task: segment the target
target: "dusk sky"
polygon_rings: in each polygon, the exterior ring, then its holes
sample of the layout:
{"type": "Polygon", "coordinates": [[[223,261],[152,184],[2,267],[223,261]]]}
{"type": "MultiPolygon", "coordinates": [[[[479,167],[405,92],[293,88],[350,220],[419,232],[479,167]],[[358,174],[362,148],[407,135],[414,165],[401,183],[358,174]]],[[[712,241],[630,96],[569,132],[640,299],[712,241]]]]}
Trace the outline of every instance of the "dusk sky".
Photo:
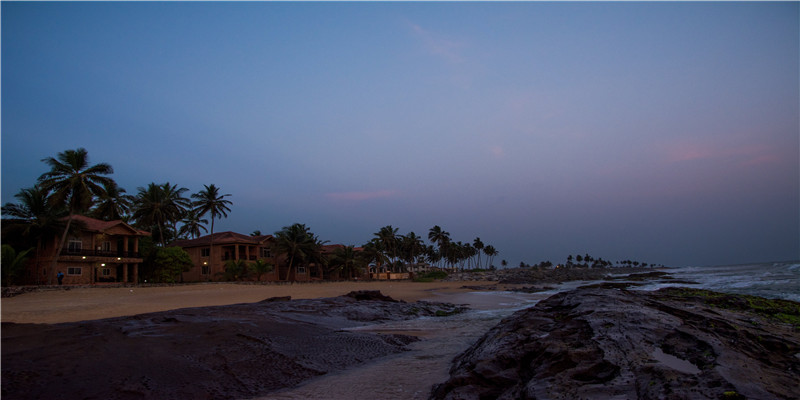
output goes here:
{"type": "Polygon", "coordinates": [[[233,203],[228,218],[215,222],[215,231],[272,233],[295,222],[305,223],[324,240],[361,246],[385,224],[425,237],[432,226],[439,225],[456,240],[472,242],[476,235],[499,250],[495,265],[563,261],[568,254],[588,254],[610,260],[631,259],[674,266],[742,263],[800,259],[800,15],[798,2],[716,3],[669,2],[647,3],[460,3],[66,2],[2,2],[2,204],[16,201],[14,195],[48,169],[41,160],[68,149],[87,148],[91,163],[108,162],[116,170],[112,177],[131,194],[151,182],[178,184],[193,193],[214,182],[233,203]]]}

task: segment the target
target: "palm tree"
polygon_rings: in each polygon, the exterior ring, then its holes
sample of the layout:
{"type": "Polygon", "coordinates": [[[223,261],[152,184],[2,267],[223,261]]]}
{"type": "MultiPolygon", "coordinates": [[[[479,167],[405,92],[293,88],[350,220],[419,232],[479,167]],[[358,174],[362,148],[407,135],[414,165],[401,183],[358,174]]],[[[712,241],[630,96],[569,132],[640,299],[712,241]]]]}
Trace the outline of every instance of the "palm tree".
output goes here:
{"type": "Polygon", "coordinates": [[[195,210],[187,210],[184,217],[181,221],[182,225],[178,233],[179,237],[184,237],[193,239],[201,236],[201,231],[206,232],[208,231],[203,224],[207,224],[208,220],[200,218],[195,210]]]}
{"type": "Polygon", "coordinates": [[[473,242],[473,247],[477,250],[475,253],[477,256],[477,267],[481,269],[480,256],[480,255],[485,246],[483,242],[481,241],[479,237],[476,237],[473,242]]]}
{"type": "Polygon", "coordinates": [[[247,277],[248,273],[248,265],[246,261],[241,259],[239,260],[228,260],[225,264],[225,269],[223,274],[226,281],[233,281],[243,279],[247,277]]]}
{"type": "Polygon", "coordinates": [[[169,232],[170,226],[174,227],[183,216],[190,202],[181,194],[189,189],[179,188],[175,185],[171,185],[167,182],[163,184],[150,183],[146,188],[139,187],[135,202],[133,217],[139,227],[144,229],[148,229],[154,234],[158,234],[162,247],[166,247],[168,233],[172,236],[178,232],[169,232]]]}
{"type": "MultiPolygon", "coordinates": [[[[37,185],[31,188],[23,189],[15,196],[20,203],[8,203],[2,207],[3,220],[2,227],[4,242],[9,243],[8,238],[21,238],[20,246],[25,247],[36,247],[35,262],[37,272],[39,268],[39,256],[43,241],[48,241],[57,236],[66,226],[64,219],[67,215],[66,207],[60,206],[53,207],[48,198],[49,193],[37,185]]],[[[41,275],[36,273],[37,283],[41,275]]]]}
{"type": "Polygon", "coordinates": [[[103,191],[98,197],[98,201],[91,213],[92,217],[108,221],[124,219],[130,212],[134,200],[134,196],[126,194],[126,190],[118,186],[115,182],[111,181],[103,184],[103,191]]]}
{"type": "Polygon", "coordinates": [[[227,213],[231,211],[228,205],[232,205],[232,202],[223,198],[230,196],[230,194],[219,195],[219,188],[213,184],[209,185],[205,185],[203,190],[190,196],[195,199],[194,205],[199,217],[210,214],[211,218],[210,234],[209,255],[213,256],[213,246],[214,220],[218,218],[227,217],[227,213]]]}
{"type": "Polygon", "coordinates": [[[352,279],[355,272],[359,270],[360,264],[359,260],[353,246],[344,246],[336,249],[333,254],[328,264],[332,267],[331,271],[339,271],[345,274],[348,279],[352,279]]]}
{"type": "Polygon", "coordinates": [[[276,255],[285,255],[287,258],[287,270],[285,278],[280,276],[280,270],[278,280],[288,280],[291,276],[296,275],[296,266],[309,260],[315,252],[320,252],[320,244],[316,236],[314,236],[304,224],[296,223],[290,226],[283,227],[281,231],[275,232],[274,236],[275,240],[273,248],[276,255]]]}
{"type": "MultiPolygon", "coordinates": [[[[103,186],[112,184],[113,180],[105,175],[113,174],[113,169],[110,164],[102,163],[89,166],[87,151],[83,147],[75,150],[67,150],[58,154],[56,158],[50,157],[41,160],[49,166],[50,170],[39,177],[38,182],[42,189],[51,192],[50,201],[55,205],[66,205],[68,212],[67,223],[51,265],[51,271],[56,267],[74,215],[84,212],[90,208],[95,198],[104,192],[103,186]]],[[[48,272],[48,283],[52,283],[52,276],[48,272]]]]}
{"type": "Polygon", "coordinates": [[[492,263],[493,257],[500,253],[491,245],[489,245],[485,247],[483,251],[486,256],[489,257],[488,263],[491,267],[492,263]]]}
{"type": "Polygon", "coordinates": [[[176,236],[178,231],[177,224],[181,219],[185,218],[187,212],[192,205],[191,201],[183,195],[189,190],[184,187],[178,188],[177,184],[172,186],[168,182],[162,185],[163,195],[166,202],[171,208],[171,210],[168,221],[172,226],[172,231],[176,236]]]}
{"type": "Polygon", "coordinates": [[[25,263],[26,263],[28,253],[34,248],[30,248],[18,253],[12,246],[5,244],[2,245],[0,260],[0,267],[2,267],[2,286],[10,286],[17,282],[19,275],[23,272],[25,263]]]}
{"type": "Polygon", "coordinates": [[[428,238],[432,243],[437,245],[442,259],[447,260],[447,246],[450,241],[450,234],[437,225],[429,230],[428,238]]]}
{"type": "Polygon", "coordinates": [[[263,274],[267,273],[272,271],[274,267],[271,263],[268,262],[264,259],[258,259],[249,265],[250,267],[257,277],[256,281],[260,281],[263,274]]]}
{"type": "Polygon", "coordinates": [[[409,232],[407,235],[401,236],[399,243],[403,261],[410,263],[420,262],[418,259],[423,252],[424,246],[420,237],[413,232],[409,232]]]}
{"type": "Polygon", "coordinates": [[[373,263],[377,266],[376,272],[378,272],[381,266],[389,261],[385,253],[382,248],[382,245],[377,238],[373,238],[371,241],[362,246],[363,250],[359,254],[359,258],[361,258],[363,265],[368,266],[373,263]]]}
{"type": "Polygon", "coordinates": [[[391,260],[392,264],[392,268],[394,271],[394,267],[397,260],[397,256],[398,238],[397,236],[398,228],[394,228],[390,225],[380,228],[379,232],[373,233],[382,244],[391,260]]]}

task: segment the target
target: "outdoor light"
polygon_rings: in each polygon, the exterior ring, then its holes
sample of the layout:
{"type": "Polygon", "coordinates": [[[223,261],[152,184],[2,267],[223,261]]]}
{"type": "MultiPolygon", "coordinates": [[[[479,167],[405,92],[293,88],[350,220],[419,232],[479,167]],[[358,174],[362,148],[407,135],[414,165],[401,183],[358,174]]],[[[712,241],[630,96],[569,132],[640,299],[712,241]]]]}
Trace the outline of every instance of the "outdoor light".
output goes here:
{"type": "Polygon", "coordinates": [[[101,266],[104,267],[105,265],[105,263],[101,263],[101,266]]]}
{"type": "Polygon", "coordinates": [[[121,257],[117,257],[117,260],[121,260],[121,257]]]}
{"type": "Polygon", "coordinates": [[[86,256],[82,256],[82,259],[86,259],[86,256]]]}

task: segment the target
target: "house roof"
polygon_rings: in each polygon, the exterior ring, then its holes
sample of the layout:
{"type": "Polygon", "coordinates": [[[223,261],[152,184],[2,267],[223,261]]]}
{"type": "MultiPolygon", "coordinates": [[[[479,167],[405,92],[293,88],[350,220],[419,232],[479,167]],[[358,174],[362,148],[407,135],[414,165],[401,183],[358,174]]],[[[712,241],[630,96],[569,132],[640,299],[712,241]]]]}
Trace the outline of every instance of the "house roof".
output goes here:
{"type": "MultiPolygon", "coordinates": [[[[106,233],[113,228],[120,227],[131,232],[132,235],[143,236],[151,236],[149,232],[137,229],[133,227],[121,220],[105,221],[82,215],[72,215],[72,221],[79,221],[84,225],[85,230],[102,233],[106,233]]],[[[63,218],[67,219],[68,217],[63,218]]]]}
{"type": "MultiPolygon", "coordinates": [[[[223,232],[218,232],[213,234],[213,240],[214,244],[247,244],[256,245],[261,244],[273,238],[273,235],[260,235],[256,236],[246,235],[230,231],[223,232]]],[[[170,245],[185,248],[204,246],[210,246],[212,235],[206,235],[195,239],[181,240],[175,241],[170,245]]]]}

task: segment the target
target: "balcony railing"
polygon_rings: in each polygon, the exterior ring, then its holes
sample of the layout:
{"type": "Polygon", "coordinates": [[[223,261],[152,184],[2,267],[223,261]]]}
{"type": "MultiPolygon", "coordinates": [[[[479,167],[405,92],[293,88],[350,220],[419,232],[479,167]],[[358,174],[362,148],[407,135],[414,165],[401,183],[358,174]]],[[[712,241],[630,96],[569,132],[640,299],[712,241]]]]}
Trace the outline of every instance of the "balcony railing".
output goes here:
{"type": "MultiPolygon", "coordinates": [[[[239,255],[239,260],[245,260],[256,261],[257,257],[254,255],[244,256],[246,255],[239,255]]],[[[237,259],[235,256],[231,255],[222,255],[221,258],[222,261],[236,260],[237,259]]]]}
{"type": "Polygon", "coordinates": [[[102,250],[72,249],[66,248],[62,250],[62,255],[77,256],[83,256],[104,257],[115,258],[119,257],[126,258],[141,258],[140,252],[128,251],[102,250]]]}

